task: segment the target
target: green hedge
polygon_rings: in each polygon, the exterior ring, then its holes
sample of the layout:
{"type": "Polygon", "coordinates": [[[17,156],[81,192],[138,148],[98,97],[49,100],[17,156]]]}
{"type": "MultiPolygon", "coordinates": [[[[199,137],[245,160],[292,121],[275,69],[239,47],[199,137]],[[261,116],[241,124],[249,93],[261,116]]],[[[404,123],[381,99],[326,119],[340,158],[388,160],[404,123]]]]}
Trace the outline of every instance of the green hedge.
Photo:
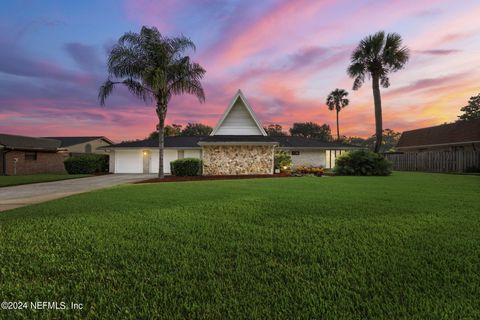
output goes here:
{"type": "Polygon", "coordinates": [[[109,172],[109,155],[89,154],[85,154],[83,155],[73,156],[65,160],[64,163],[66,171],[70,174],[91,174],[97,172],[109,172]]]}
{"type": "Polygon", "coordinates": [[[170,162],[171,168],[171,174],[175,176],[196,176],[202,174],[202,161],[197,158],[183,158],[170,162]]]}
{"type": "Polygon", "coordinates": [[[381,155],[370,151],[359,150],[345,153],[339,156],[336,160],[334,169],[334,173],[338,175],[372,176],[385,176],[391,174],[391,162],[386,159],[381,155]]]}
{"type": "Polygon", "coordinates": [[[288,170],[290,168],[292,163],[291,156],[286,152],[282,150],[278,150],[280,151],[276,151],[274,157],[274,165],[275,169],[279,169],[284,170],[283,167],[287,167],[288,170]]]}

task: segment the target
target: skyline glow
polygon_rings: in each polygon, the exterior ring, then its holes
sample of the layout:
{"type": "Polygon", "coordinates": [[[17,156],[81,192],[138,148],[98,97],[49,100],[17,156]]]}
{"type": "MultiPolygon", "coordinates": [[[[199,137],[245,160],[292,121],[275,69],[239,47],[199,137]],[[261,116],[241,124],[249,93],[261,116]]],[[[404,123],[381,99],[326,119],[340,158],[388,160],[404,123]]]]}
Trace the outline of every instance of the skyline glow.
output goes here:
{"type": "Polygon", "coordinates": [[[114,91],[104,108],[97,101],[98,86],[107,78],[105,63],[109,49],[125,31],[139,31],[142,25],[155,26],[166,36],[186,35],[194,41],[198,49],[191,57],[208,71],[203,82],[207,100],[203,105],[190,96],[174,97],[169,106],[166,123],[200,122],[214,126],[237,90],[241,88],[264,125],[279,123],[287,130],[293,122],[311,121],[330,124],[335,133],[335,113],[328,110],[325,100],[329,92],[338,87],[349,91],[350,105],[340,113],[340,133],[349,136],[370,136],[374,131],[373,99],[369,80],[359,91],[350,90],[353,82],[346,73],[351,52],[362,38],[379,30],[400,33],[412,56],[405,69],[391,75],[391,87],[382,91],[384,127],[400,131],[454,121],[469,97],[480,93],[480,3],[476,1],[423,0],[413,1],[332,1],[232,1],[208,0],[194,1],[107,0],[103,1],[62,2],[2,1],[0,18],[0,132],[35,136],[104,135],[116,141],[146,137],[154,129],[157,121],[153,105],[146,105],[123,89],[114,91]]]}

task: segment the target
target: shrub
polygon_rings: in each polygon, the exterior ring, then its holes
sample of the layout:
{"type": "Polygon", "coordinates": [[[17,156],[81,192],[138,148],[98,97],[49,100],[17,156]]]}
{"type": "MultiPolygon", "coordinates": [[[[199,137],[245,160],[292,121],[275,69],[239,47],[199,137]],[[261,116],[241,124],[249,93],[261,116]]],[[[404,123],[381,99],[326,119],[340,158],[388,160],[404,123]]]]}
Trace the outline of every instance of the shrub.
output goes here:
{"type": "Polygon", "coordinates": [[[202,174],[202,161],[197,158],[183,158],[170,162],[172,175],[177,176],[196,176],[202,174]]]}
{"type": "Polygon", "coordinates": [[[97,172],[109,172],[109,159],[108,155],[92,154],[85,154],[83,155],[79,155],[68,158],[64,161],[64,165],[66,170],[69,174],[91,174],[97,172]]]}
{"type": "Polygon", "coordinates": [[[279,169],[282,171],[288,170],[290,167],[292,162],[291,160],[291,156],[286,152],[282,150],[280,150],[275,152],[274,159],[274,165],[275,169],[279,169]],[[286,168],[286,169],[283,168],[287,167],[286,168]]]}
{"type": "Polygon", "coordinates": [[[336,159],[334,170],[334,173],[338,175],[374,176],[385,176],[391,174],[391,162],[386,159],[381,155],[370,151],[362,150],[358,150],[356,151],[348,152],[341,155],[336,159]]]}
{"type": "Polygon", "coordinates": [[[306,166],[298,166],[294,168],[294,175],[300,176],[304,175],[308,175],[323,176],[324,174],[324,170],[322,167],[306,166]]]}

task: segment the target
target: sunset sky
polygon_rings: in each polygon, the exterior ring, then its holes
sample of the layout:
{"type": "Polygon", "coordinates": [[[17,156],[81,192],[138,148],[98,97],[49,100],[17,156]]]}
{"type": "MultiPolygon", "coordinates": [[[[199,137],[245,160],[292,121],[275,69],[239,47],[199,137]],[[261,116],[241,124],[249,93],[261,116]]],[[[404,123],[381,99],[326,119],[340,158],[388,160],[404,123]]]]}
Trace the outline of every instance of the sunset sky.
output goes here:
{"type": "Polygon", "coordinates": [[[330,124],[335,131],[335,114],[326,108],[325,99],[329,92],[337,87],[349,90],[350,105],[340,114],[341,134],[349,136],[368,136],[374,132],[373,102],[370,81],[357,91],[351,91],[352,81],[346,74],[350,54],[361,38],[380,30],[400,33],[411,52],[411,58],[405,69],[391,75],[391,88],[382,89],[384,127],[399,131],[454,121],[469,97],[480,93],[480,0],[353,1],[288,0],[284,1],[230,0],[150,1],[144,0],[110,1],[51,1],[3,0],[0,5],[0,132],[36,136],[77,135],[103,135],[117,141],[144,137],[155,128],[156,118],[153,105],[147,105],[133,97],[125,90],[116,90],[103,108],[97,101],[98,87],[107,76],[105,64],[108,50],[125,31],[139,31],[142,25],[155,26],[168,37],[183,34],[194,40],[198,50],[190,55],[208,71],[203,82],[207,98],[204,104],[188,96],[173,98],[169,106],[167,123],[201,122],[214,126],[238,88],[242,90],[264,124],[279,123],[286,129],[294,122],[311,121],[330,124]]]}

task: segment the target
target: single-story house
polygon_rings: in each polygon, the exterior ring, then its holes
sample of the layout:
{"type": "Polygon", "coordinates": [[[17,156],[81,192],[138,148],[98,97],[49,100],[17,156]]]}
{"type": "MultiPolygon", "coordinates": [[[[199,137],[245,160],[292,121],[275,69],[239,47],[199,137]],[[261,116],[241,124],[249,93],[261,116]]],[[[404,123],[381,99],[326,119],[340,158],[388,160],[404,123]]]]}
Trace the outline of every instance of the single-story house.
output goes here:
{"type": "Polygon", "coordinates": [[[65,173],[64,160],[67,155],[66,151],[60,147],[60,141],[51,139],[39,138],[6,134],[0,134],[0,175],[21,175],[43,173],[65,173]]]}
{"type": "Polygon", "coordinates": [[[476,151],[480,150],[480,119],[458,121],[457,122],[430,127],[417,129],[403,132],[396,147],[397,151],[408,152],[434,151],[440,151],[471,150],[476,151]]]}
{"type": "Polygon", "coordinates": [[[71,154],[94,153],[101,154],[105,154],[104,148],[103,150],[98,148],[110,146],[114,142],[104,136],[64,136],[62,137],[44,137],[47,139],[52,139],[59,140],[61,143],[60,147],[65,149],[71,154]]]}
{"type": "MultiPolygon", "coordinates": [[[[273,137],[267,135],[252,108],[240,89],[232,99],[229,105],[213,130],[210,136],[192,137],[177,136],[173,137],[165,137],[164,162],[165,173],[170,173],[170,162],[177,159],[191,157],[203,159],[203,175],[274,174],[274,156],[275,150],[284,150],[291,154],[293,165],[311,165],[329,168],[334,166],[336,156],[344,152],[358,147],[335,142],[326,142],[308,138],[287,136],[273,137]]],[[[114,144],[104,148],[110,155],[110,171],[116,173],[158,173],[158,139],[146,139],[146,140],[114,144]]]]}

